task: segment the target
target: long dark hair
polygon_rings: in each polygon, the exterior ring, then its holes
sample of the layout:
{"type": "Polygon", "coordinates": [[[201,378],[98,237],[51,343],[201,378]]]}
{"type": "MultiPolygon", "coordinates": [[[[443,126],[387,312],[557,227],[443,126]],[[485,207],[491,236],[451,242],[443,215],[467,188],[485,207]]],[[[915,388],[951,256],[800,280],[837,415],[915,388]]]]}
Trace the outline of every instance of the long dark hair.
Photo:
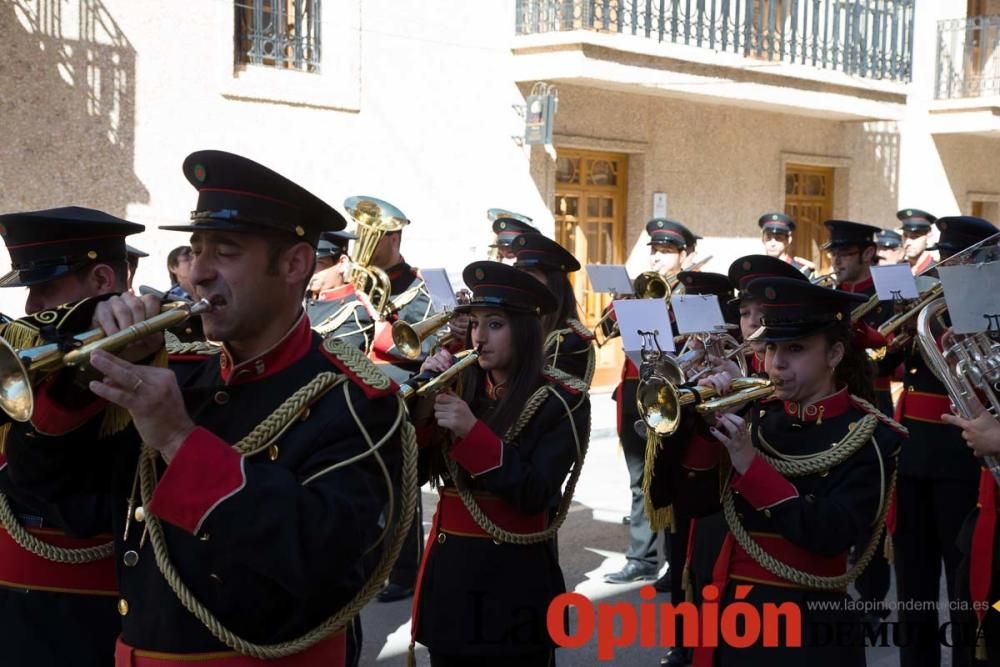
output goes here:
{"type": "MultiPolygon", "coordinates": [[[[507,382],[496,409],[483,421],[501,438],[520,416],[527,398],[542,384],[543,352],[542,348],[543,340],[541,322],[537,314],[505,311],[511,328],[512,354],[507,382]]],[[[462,398],[474,406],[484,386],[486,373],[477,365],[472,365],[462,376],[462,398]]],[[[471,326],[466,339],[467,348],[473,346],[471,326]]]]}
{"type": "Polygon", "coordinates": [[[835,369],[835,382],[838,388],[846,386],[849,392],[873,404],[875,400],[874,387],[874,372],[873,365],[864,350],[853,342],[853,336],[851,326],[847,323],[839,322],[825,329],[825,336],[827,343],[831,346],[838,342],[842,343],[844,347],[844,355],[841,361],[835,369]]]}
{"type": "Polygon", "coordinates": [[[547,335],[558,328],[564,328],[568,319],[573,318],[578,318],[579,313],[576,295],[567,273],[553,269],[544,271],[547,286],[556,298],[557,308],[551,313],[542,318],[543,335],[547,335]]]}

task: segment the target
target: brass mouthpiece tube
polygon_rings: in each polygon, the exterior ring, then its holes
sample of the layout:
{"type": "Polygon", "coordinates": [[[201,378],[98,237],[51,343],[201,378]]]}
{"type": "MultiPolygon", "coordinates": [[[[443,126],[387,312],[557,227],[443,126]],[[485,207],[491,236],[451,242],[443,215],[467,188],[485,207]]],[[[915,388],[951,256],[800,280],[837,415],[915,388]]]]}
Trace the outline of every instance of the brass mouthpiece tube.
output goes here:
{"type": "Polygon", "coordinates": [[[465,351],[455,355],[455,362],[443,372],[437,373],[426,371],[413,376],[399,387],[397,393],[403,400],[407,400],[414,396],[432,396],[448,388],[465,368],[477,362],[480,354],[479,349],[465,351]]]}

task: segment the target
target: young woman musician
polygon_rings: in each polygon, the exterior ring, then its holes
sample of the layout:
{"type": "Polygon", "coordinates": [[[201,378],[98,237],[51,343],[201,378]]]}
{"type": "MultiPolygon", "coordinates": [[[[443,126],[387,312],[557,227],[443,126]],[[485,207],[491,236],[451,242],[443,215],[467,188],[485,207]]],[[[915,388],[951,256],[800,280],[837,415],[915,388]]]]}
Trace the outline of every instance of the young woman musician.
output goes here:
{"type": "MultiPolygon", "coordinates": [[[[894,475],[895,458],[906,431],[857,394],[871,396],[870,370],[862,349],[853,346],[849,313],[864,297],[820,287],[798,279],[771,277],[752,280],[744,290],[762,302],[763,327],[750,338],[765,343],[765,366],[775,394],[752,405],[747,417],[718,412],[708,418],[715,446],[690,447],[676,455],[682,468],[713,472],[710,483],[683,475],[665,476],[661,483],[675,488],[659,490],[698,517],[722,509],[722,522],[700,522],[699,531],[719,531],[710,581],[698,581],[697,586],[712,584],[719,593],[720,610],[737,599],[759,608],[765,603],[795,603],[801,615],[801,647],[789,647],[786,627],[779,647],[764,647],[761,641],[739,650],[720,641],[718,649],[696,648],[694,666],[757,664],[864,665],[864,631],[858,615],[842,609],[816,610],[811,601],[845,601],[847,585],[859,574],[875,551],[894,475]],[[855,545],[861,554],[857,565],[848,570],[847,555],[855,545]],[[837,641],[829,643],[815,633],[838,630],[837,641]]],[[[724,371],[701,382],[726,393],[732,378],[724,371]]]]}
{"type": "Polygon", "coordinates": [[[582,380],[590,386],[595,366],[594,336],[578,319],[578,307],[574,290],[568,275],[580,269],[580,264],[572,254],[556,241],[537,233],[527,233],[515,237],[511,245],[516,258],[514,266],[537,279],[551,291],[556,300],[556,307],[552,312],[542,317],[545,363],[582,380]]]}
{"type": "MultiPolygon", "coordinates": [[[[498,262],[475,262],[464,269],[463,278],[473,293],[472,302],[457,309],[470,315],[467,344],[479,351],[478,363],[461,371],[457,393],[446,392],[415,406],[414,416],[431,479],[440,480],[440,498],[421,566],[413,609],[413,638],[429,648],[434,667],[454,665],[509,665],[546,666],[554,664],[554,648],[546,629],[546,609],[553,598],[566,590],[552,539],[566,512],[589,438],[589,401],[584,383],[555,369],[543,368],[541,317],[555,310],[555,299],[544,285],[524,272],[498,262]],[[550,509],[561,496],[568,475],[565,497],[551,521],[550,509]]],[[[425,360],[421,371],[444,372],[454,359],[443,351],[425,360]]]]}

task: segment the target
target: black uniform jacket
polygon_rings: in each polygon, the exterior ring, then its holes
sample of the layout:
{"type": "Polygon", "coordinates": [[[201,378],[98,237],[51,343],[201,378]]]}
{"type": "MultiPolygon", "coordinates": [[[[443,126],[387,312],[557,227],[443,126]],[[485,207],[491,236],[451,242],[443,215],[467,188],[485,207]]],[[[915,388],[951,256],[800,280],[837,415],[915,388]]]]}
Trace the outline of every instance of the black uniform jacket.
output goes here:
{"type": "MultiPolygon", "coordinates": [[[[110,556],[84,563],[58,563],[36,554],[17,544],[6,530],[0,529],[0,642],[4,647],[2,664],[52,666],[69,664],[102,667],[112,661],[115,640],[120,631],[114,559],[110,556]]],[[[48,502],[12,482],[5,453],[0,453],[0,491],[13,513],[16,524],[45,544],[70,549],[93,548],[110,542],[112,537],[107,527],[111,496],[106,493],[79,493],[58,502],[48,502]]],[[[77,333],[89,328],[94,300],[85,300],[23,318],[0,333],[16,349],[43,344],[59,334],[77,333]]],[[[76,441],[81,449],[105,447],[107,441],[99,435],[105,414],[101,412],[91,417],[92,439],[76,441]]]]}
{"type": "MultiPolygon", "coordinates": [[[[495,543],[471,518],[448,479],[439,490],[441,498],[431,528],[418,581],[418,591],[414,606],[413,633],[416,640],[441,654],[480,656],[513,656],[552,648],[546,628],[546,611],[551,600],[566,589],[552,540],[533,544],[495,543]]],[[[538,532],[545,529],[571,467],[577,462],[577,438],[583,453],[589,440],[590,403],[585,389],[579,382],[550,380],[549,385],[559,396],[549,394],[523,429],[510,440],[503,440],[480,420],[465,438],[455,441],[447,453],[467,475],[465,482],[473,491],[478,504],[496,524],[514,533],[538,532]],[[571,422],[564,401],[572,413],[571,422]]],[[[437,426],[419,430],[418,440],[423,445],[437,441],[437,426]]],[[[482,417],[492,407],[484,398],[472,406],[474,414],[482,417]]],[[[426,454],[441,457],[440,450],[432,446],[426,454]]]]}
{"type": "Polygon", "coordinates": [[[322,336],[340,340],[367,353],[374,337],[375,316],[366,300],[357,293],[353,284],[349,283],[336,288],[322,292],[318,299],[308,299],[306,303],[306,312],[312,327],[322,336]]]}
{"type": "Polygon", "coordinates": [[[595,356],[594,335],[580,321],[571,318],[566,321],[563,326],[553,331],[547,338],[545,342],[545,360],[547,364],[583,381],[590,387],[595,367],[595,356]]]}
{"type": "MultiPolygon", "coordinates": [[[[260,357],[235,365],[225,351],[186,365],[182,390],[189,413],[197,425],[168,466],[157,459],[157,484],[144,511],[160,519],[170,558],[187,588],[228,628],[249,641],[268,644],[297,638],[339,610],[362,585],[381,549],[365,552],[376,542],[386,515],[387,485],[373,456],[328,473],[327,467],[368,450],[360,423],[377,443],[398,414],[394,386],[358,353],[335,341],[322,341],[303,315],[280,343],[260,357]],[[291,420],[288,430],[259,452],[243,457],[233,447],[292,394],[325,371],[338,374],[338,383],[291,420]],[[349,413],[352,404],[359,420],[349,413]]],[[[74,430],[74,422],[90,408],[65,409],[52,391],[41,390],[34,423],[15,426],[8,443],[9,466],[15,482],[51,500],[63,500],[81,492],[110,488],[114,505],[108,519],[115,534],[123,641],[133,647],[176,654],[228,651],[180,602],[158,569],[144,524],[132,520],[124,537],[129,499],[132,495],[140,444],[132,429],[121,433],[113,447],[80,447],[89,437],[88,424],[74,430]]],[[[391,473],[399,470],[399,447],[395,435],[379,450],[391,473]]]]}
{"type": "MultiPolygon", "coordinates": [[[[902,361],[902,354],[886,352],[886,341],[877,331],[878,327],[893,316],[893,304],[888,301],[880,301],[878,305],[860,319],[868,327],[865,331],[866,336],[860,337],[858,342],[872,351],[875,362],[875,380],[876,404],[883,413],[890,416],[894,415],[891,391],[891,381],[896,369],[902,361]]],[[[836,289],[871,297],[876,294],[874,279],[870,276],[864,280],[856,283],[840,283],[836,289]]]]}
{"type": "MultiPolygon", "coordinates": [[[[847,554],[853,546],[862,549],[887,499],[890,478],[906,431],[881,415],[871,439],[849,458],[823,472],[786,478],[759,454],[743,476],[733,472],[728,484],[733,488],[736,516],[757,543],[780,561],[820,576],[836,576],[847,571],[847,554]]],[[[736,583],[754,586],[745,600],[753,604],[844,597],[844,592],[815,590],[768,572],[736,543],[720,510],[720,460],[729,469],[728,455],[692,413],[685,411],[689,430],[675,439],[686,447],[671,448],[666,440],[656,456],[649,497],[654,509],[674,502],[694,517],[712,517],[698,522],[692,562],[700,586],[714,582],[722,592],[721,605],[733,600],[736,583]]],[[[871,410],[842,390],[804,409],[796,403],[768,399],[752,404],[748,417],[754,446],[772,455],[796,456],[817,454],[835,447],[871,410]]],[[[760,649],[778,664],[800,664],[803,657],[826,665],[863,662],[863,645],[838,649],[826,646],[808,650],[788,649],[784,660],[779,649],[760,649]]],[[[831,616],[801,605],[803,629],[813,621],[852,621],[842,610],[831,616]]],[[[721,647],[717,656],[725,664],[737,664],[742,654],[721,647]]],[[[805,649],[814,639],[807,630],[803,639],[805,649]]]]}

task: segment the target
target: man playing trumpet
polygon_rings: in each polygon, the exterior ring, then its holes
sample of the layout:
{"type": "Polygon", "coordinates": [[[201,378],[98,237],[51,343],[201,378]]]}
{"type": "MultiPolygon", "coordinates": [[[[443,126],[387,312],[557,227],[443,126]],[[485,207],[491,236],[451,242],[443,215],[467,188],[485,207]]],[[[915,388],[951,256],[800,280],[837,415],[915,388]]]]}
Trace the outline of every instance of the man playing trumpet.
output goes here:
{"type": "MultiPolygon", "coordinates": [[[[386,532],[399,539],[407,527],[392,520],[389,498],[398,493],[399,437],[403,414],[391,382],[353,348],[312,333],[300,300],[312,272],[319,233],[344,228],[345,220],[335,210],[293,182],[250,160],[220,151],[200,151],[184,160],[184,174],[200,195],[190,223],[166,228],[190,233],[194,259],[191,276],[197,295],[212,305],[203,319],[206,336],[222,344],[218,352],[187,363],[182,384],[173,370],[134,363],[99,350],[90,359],[103,378],[89,382],[90,395],[56,378],[39,386],[32,423],[15,425],[8,444],[13,478],[54,501],[88,490],[111,490],[122,631],[114,656],[118,667],[163,667],[194,662],[210,667],[256,665],[344,665],[345,626],[374,587],[369,580],[388,571],[386,532]],[[80,447],[89,432],[75,429],[91,410],[109,402],[127,409],[134,425],[111,446],[80,447]]],[[[156,299],[125,294],[98,304],[94,320],[109,334],[149,318],[161,308],[156,299]]],[[[122,356],[148,360],[163,344],[155,334],[133,344],[122,356]]]]}

